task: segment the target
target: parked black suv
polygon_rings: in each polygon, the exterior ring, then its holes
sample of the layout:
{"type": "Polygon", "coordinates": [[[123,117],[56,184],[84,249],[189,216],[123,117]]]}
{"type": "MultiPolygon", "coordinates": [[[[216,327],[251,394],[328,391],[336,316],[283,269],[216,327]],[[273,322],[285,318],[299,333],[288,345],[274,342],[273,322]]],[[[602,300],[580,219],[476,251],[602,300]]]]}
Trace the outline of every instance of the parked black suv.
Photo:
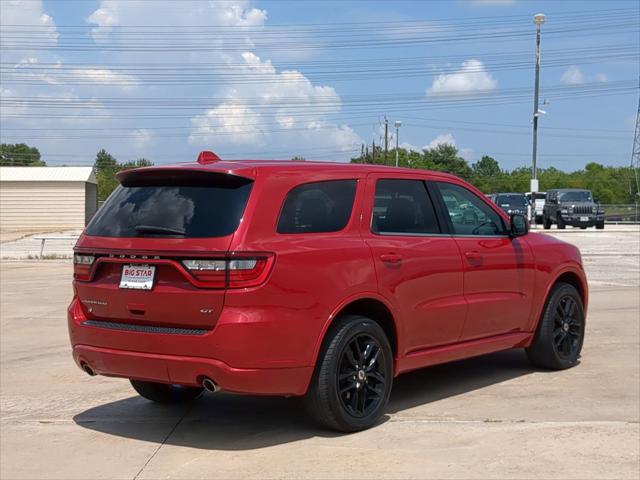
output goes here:
{"type": "Polygon", "coordinates": [[[509,215],[514,214],[519,214],[528,217],[528,208],[529,206],[528,201],[524,194],[520,193],[495,193],[488,196],[488,198],[506,213],[509,215]]]}
{"type": "Polygon", "coordinates": [[[580,189],[554,189],[547,191],[546,201],[543,212],[543,225],[545,229],[550,229],[553,223],[557,224],[558,229],[564,229],[566,225],[583,228],[594,226],[598,229],[604,229],[604,212],[600,206],[593,198],[591,191],[580,189]]]}

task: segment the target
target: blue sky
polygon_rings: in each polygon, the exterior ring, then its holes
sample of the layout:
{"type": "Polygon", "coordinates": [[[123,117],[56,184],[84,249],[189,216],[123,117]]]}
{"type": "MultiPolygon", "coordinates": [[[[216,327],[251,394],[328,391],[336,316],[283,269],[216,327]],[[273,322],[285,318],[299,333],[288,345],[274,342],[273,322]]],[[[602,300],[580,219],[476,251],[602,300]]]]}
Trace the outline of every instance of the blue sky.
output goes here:
{"type": "Polygon", "coordinates": [[[122,161],[145,157],[157,163],[192,160],[203,149],[211,149],[224,158],[290,158],[294,155],[342,162],[359,153],[361,143],[380,142],[384,115],[391,123],[401,119],[400,143],[417,149],[452,142],[471,163],[488,153],[509,169],[530,164],[533,73],[535,31],[532,15],[543,11],[548,18],[542,29],[541,100],[547,100],[540,123],[539,166],[574,170],[591,161],[620,166],[629,164],[638,98],[640,8],[637,1],[535,1],[513,0],[440,1],[164,0],[4,0],[0,3],[2,28],[2,143],[24,142],[39,148],[47,164],[92,164],[96,151],[104,147],[122,161]]]}

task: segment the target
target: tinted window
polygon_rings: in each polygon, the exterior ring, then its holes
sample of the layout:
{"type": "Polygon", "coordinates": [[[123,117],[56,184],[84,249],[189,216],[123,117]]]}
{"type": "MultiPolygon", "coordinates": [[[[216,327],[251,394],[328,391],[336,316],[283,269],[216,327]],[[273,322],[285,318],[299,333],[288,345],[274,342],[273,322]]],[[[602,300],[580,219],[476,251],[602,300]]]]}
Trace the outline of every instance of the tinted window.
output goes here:
{"type": "Polygon", "coordinates": [[[357,184],[356,180],[339,180],[304,184],[296,187],[287,194],[277,226],[277,233],[307,233],[334,232],[343,229],[347,224],[351,215],[357,184]]]}
{"type": "Polygon", "coordinates": [[[590,191],[571,191],[569,192],[565,192],[560,195],[560,202],[593,202],[592,196],[590,191]]]}
{"type": "Polygon", "coordinates": [[[488,205],[481,199],[473,193],[465,188],[452,184],[438,182],[437,184],[450,218],[451,223],[453,227],[454,234],[465,235],[501,235],[505,234],[505,229],[504,224],[500,216],[488,205]]]}
{"type": "Polygon", "coordinates": [[[419,180],[382,179],[377,181],[376,186],[372,224],[372,232],[377,233],[394,233],[417,234],[438,233],[440,232],[435,213],[424,182],[419,180]]]}
{"type": "Polygon", "coordinates": [[[528,204],[526,198],[522,195],[498,195],[495,201],[495,203],[502,207],[521,208],[526,208],[528,204]]]}
{"type": "Polygon", "coordinates": [[[114,237],[161,237],[184,238],[217,237],[229,235],[237,229],[250,193],[252,182],[246,179],[236,178],[232,180],[207,176],[207,180],[196,185],[189,181],[155,179],[153,184],[119,186],[111,195],[89,224],[86,230],[87,235],[114,237]]]}

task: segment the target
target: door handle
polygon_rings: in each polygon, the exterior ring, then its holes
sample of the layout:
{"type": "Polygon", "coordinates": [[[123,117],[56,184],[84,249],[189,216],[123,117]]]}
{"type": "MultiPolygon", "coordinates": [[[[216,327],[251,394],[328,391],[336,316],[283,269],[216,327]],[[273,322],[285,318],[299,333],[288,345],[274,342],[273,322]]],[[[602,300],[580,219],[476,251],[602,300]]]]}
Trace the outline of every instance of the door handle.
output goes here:
{"type": "Polygon", "coordinates": [[[380,258],[383,262],[395,264],[400,263],[402,259],[402,256],[398,254],[392,253],[388,253],[386,254],[382,254],[381,253],[380,258]]]}
{"type": "Polygon", "coordinates": [[[481,254],[479,252],[475,251],[468,251],[470,252],[465,252],[465,256],[468,262],[474,265],[478,265],[482,263],[483,258],[481,254]]]}

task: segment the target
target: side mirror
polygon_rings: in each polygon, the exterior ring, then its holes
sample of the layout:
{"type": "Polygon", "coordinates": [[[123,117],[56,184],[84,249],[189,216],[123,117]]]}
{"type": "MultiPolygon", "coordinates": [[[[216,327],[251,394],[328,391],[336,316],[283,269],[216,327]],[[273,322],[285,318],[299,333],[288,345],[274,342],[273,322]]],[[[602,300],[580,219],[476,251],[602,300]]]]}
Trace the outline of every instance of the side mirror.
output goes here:
{"type": "Polygon", "coordinates": [[[520,214],[511,214],[510,219],[510,237],[514,238],[522,236],[527,235],[529,231],[529,224],[525,216],[520,214]]]}
{"type": "Polygon", "coordinates": [[[598,197],[594,197],[593,199],[594,203],[599,204],[600,202],[598,197]]]}

